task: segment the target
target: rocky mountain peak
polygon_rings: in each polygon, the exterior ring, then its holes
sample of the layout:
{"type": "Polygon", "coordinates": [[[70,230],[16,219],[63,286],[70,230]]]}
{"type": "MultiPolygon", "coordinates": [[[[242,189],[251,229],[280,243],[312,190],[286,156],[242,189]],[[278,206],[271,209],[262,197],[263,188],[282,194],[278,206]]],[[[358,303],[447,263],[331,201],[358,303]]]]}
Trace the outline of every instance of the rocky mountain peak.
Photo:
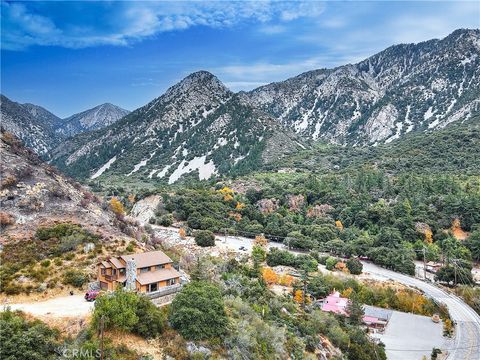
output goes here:
{"type": "Polygon", "coordinates": [[[178,96],[191,96],[197,94],[200,96],[203,92],[206,95],[212,95],[216,97],[223,97],[229,95],[231,92],[218,78],[209,72],[201,70],[193,73],[189,75],[176,84],[169,88],[161,98],[165,101],[169,101],[178,96]]]}
{"type": "Polygon", "coordinates": [[[56,128],[56,132],[65,136],[72,136],[79,133],[100,129],[110,125],[122,118],[129,113],[129,111],[110,103],[104,103],[87,110],[73,115],[63,120],[56,128]]]}

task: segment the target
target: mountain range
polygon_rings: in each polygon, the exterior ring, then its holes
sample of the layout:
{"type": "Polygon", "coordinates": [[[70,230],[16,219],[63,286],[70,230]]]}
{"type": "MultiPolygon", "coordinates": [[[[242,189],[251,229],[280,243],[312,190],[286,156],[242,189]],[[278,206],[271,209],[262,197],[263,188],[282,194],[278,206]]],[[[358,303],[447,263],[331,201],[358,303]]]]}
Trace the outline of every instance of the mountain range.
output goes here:
{"type": "Polygon", "coordinates": [[[124,110],[109,104],[89,110],[88,117],[81,113],[61,121],[42,108],[27,104],[14,106],[2,98],[2,117],[19,118],[5,126],[67,174],[83,179],[103,179],[115,176],[124,180],[173,183],[183,177],[206,179],[213,175],[241,174],[281,160],[293,154],[311,149],[314,143],[319,141],[350,147],[374,146],[391,143],[410,133],[430,133],[455,122],[465,122],[480,113],[480,30],[459,29],[443,39],[413,44],[395,45],[356,64],[310,71],[284,81],[268,84],[248,92],[235,93],[226,88],[214,75],[205,71],[193,73],[167,90],[164,94],[129,114],[124,110]],[[45,141],[52,132],[52,128],[57,141],[45,141]],[[23,138],[18,132],[18,128],[26,130],[23,138]],[[40,132],[42,123],[46,127],[45,134],[40,132]]]}
{"type": "Polygon", "coordinates": [[[24,142],[24,144],[45,158],[50,158],[50,152],[65,138],[87,131],[99,129],[109,125],[113,123],[129,113],[129,111],[108,103],[100,105],[64,119],[62,119],[44,108],[37,105],[28,103],[22,104],[13,101],[3,95],[0,96],[1,122],[2,129],[12,133],[24,142]]]}

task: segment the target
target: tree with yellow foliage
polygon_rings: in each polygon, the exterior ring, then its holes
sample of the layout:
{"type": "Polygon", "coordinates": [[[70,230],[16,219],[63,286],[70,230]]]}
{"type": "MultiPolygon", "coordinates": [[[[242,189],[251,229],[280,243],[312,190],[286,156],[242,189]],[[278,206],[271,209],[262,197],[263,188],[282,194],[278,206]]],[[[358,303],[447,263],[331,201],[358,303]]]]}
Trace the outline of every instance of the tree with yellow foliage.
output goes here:
{"type": "Polygon", "coordinates": [[[110,207],[113,212],[117,215],[117,217],[125,215],[125,210],[123,205],[116,197],[112,197],[112,198],[110,201],[110,207]]]}
{"type": "Polygon", "coordinates": [[[265,282],[270,285],[277,283],[278,279],[278,276],[275,271],[268,267],[266,267],[262,269],[262,275],[265,282]]]}
{"type": "Polygon", "coordinates": [[[397,292],[397,299],[399,310],[406,312],[411,312],[413,313],[427,315],[427,313],[424,306],[427,302],[425,297],[420,294],[415,293],[408,291],[401,290],[397,292]]]}
{"type": "Polygon", "coordinates": [[[285,274],[283,275],[281,275],[278,280],[278,284],[283,286],[290,287],[293,281],[293,277],[291,275],[285,274]]]}
{"type": "Polygon", "coordinates": [[[353,291],[354,290],[350,287],[342,291],[341,296],[345,298],[349,298],[351,295],[353,291]]]}
{"type": "Polygon", "coordinates": [[[219,190],[218,190],[223,196],[224,201],[228,202],[233,200],[233,196],[234,192],[233,190],[226,186],[219,190]]]}
{"type": "Polygon", "coordinates": [[[237,213],[232,211],[228,213],[229,217],[234,219],[234,220],[238,222],[242,219],[242,215],[239,213],[237,213]]]}
{"type": "Polygon", "coordinates": [[[245,204],[240,202],[237,202],[236,206],[235,207],[236,210],[241,210],[245,208],[245,204]]]}
{"type": "Polygon", "coordinates": [[[304,300],[304,294],[302,290],[299,289],[295,291],[294,296],[294,301],[300,304],[309,304],[311,301],[309,296],[307,296],[304,300]]]}
{"type": "Polygon", "coordinates": [[[257,246],[261,247],[265,249],[267,247],[268,243],[268,241],[263,234],[261,235],[257,235],[255,236],[254,245],[257,246]]]}
{"type": "Polygon", "coordinates": [[[184,228],[180,228],[179,231],[179,235],[181,239],[185,239],[186,237],[186,230],[184,228]]]}
{"type": "Polygon", "coordinates": [[[432,230],[429,227],[425,232],[425,242],[428,244],[432,244],[433,240],[432,236],[433,236],[432,230]]]}
{"type": "Polygon", "coordinates": [[[336,227],[340,230],[343,230],[344,228],[342,222],[340,220],[336,220],[335,223],[336,227]]]}
{"type": "Polygon", "coordinates": [[[303,291],[301,290],[296,290],[294,294],[294,301],[300,304],[303,303],[303,291]]]}

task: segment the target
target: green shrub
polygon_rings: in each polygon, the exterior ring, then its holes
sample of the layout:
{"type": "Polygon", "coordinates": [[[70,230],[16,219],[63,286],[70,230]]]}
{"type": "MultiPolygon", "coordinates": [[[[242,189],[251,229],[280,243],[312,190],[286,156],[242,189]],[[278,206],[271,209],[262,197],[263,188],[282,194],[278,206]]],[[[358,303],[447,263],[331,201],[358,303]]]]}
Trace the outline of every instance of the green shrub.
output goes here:
{"type": "Polygon", "coordinates": [[[55,266],[61,266],[63,263],[62,259],[58,258],[57,257],[54,261],[55,266]]]}
{"type": "Polygon", "coordinates": [[[51,261],[47,259],[45,260],[44,260],[40,263],[42,267],[48,268],[51,264],[51,261]]]}
{"type": "Polygon", "coordinates": [[[211,231],[207,230],[200,230],[195,232],[195,241],[197,245],[204,247],[214,246],[215,244],[215,236],[211,231]]]}
{"type": "Polygon", "coordinates": [[[331,271],[332,270],[333,270],[338,261],[336,258],[332,257],[328,257],[325,263],[326,269],[331,271]]]}
{"type": "Polygon", "coordinates": [[[159,217],[157,223],[162,226],[168,227],[172,225],[174,220],[173,215],[171,214],[167,214],[159,217]]]}
{"type": "Polygon", "coordinates": [[[166,321],[167,317],[164,309],[158,308],[146,297],[135,293],[126,291],[122,289],[118,289],[112,294],[101,296],[96,301],[93,317],[93,325],[98,328],[100,320],[103,316],[105,320],[105,327],[108,329],[116,329],[135,333],[145,338],[153,338],[161,334],[166,326],[166,321]]]}
{"type": "Polygon", "coordinates": [[[134,243],[132,242],[130,242],[128,246],[127,246],[125,250],[130,253],[134,251],[134,243]]]}
{"type": "Polygon", "coordinates": [[[55,351],[59,343],[59,332],[50,328],[45,324],[39,320],[29,321],[24,318],[20,313],[11,311],[7,310],[0,313],[0,341],[0,359],[30,359],[34,360],[39,359],[53,360],[59,358],[55,351]]]}
{"type": "Polygon", "coordinates": [[[88,280],[88,275],[81,271],[73,269],[67,271],[64,275],[63,279],[63,283],[67,285],[71,285],[79,288],[83,286],[88,280]]]}
{"type": "Polygon", "coordinates": [[[347,260],[346,265],[351,274],[358,275],[362,273],[363,267],[363,266],[360,260],[356,258],[351,258],[347,260]]]}
{"type": "Polygon", "coordinates": [[[75,232],[81,231],[81,229],[78,225],[74,225],[69,223],[64,223],[48,227],[41,227],[37,229],[36,234],[37,238],[41,240],[46,240],[50,238],[60,238],[64,236],[70,235],[75,232]]]}
{"type": "Polygon", "coordinates": [[[175,297],[171,305],[169,319],[171,324],[185,339],[198,340],[207,339],[221,336],[226,333],[228,320],[225,312],[223,299],[219,288],[213,284],[203,281],[193,281],[184,287],[180,293],[175,297]]]}

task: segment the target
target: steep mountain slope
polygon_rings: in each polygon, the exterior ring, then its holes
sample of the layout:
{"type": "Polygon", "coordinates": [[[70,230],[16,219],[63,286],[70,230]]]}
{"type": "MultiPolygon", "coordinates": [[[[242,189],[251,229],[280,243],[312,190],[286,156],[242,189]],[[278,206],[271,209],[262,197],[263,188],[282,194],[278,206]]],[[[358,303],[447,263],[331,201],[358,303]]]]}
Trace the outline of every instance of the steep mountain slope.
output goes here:
{"type": "Polygon", "coordinates": [[[129,113],[129,111],[109,103],[106,103],[76,114],[62,120],[56,127],[56,132],[64,136],[72,136],[83,132],[100,129],[114,123],[129,113]]]}
{"type": "Polygon", "coordinates": [[[54,128],[60,125],[62,121],[61,119],[52,113],[41,106],[29,103],[25,103],[20,105],[29,112],[32,117],[43,124],[48,124],[49,127],[54,128]]]}
{"type": "Polygon", "coordinates": [[[286,131],[272,118],[266,114],[253,108],[248,98],[242,94],[234,94],[229,90],[213,75],[203,70],[190,75],[166,91],[166,93],[148,104],[134,111],[116,123],[104,129],[75,137],[60,146],[54,153],[54,163],[67,173],[78,177],[95,179],[104,175],[167,181],[172,184],[186,174],[195,173],[199,179],[206,179],[215,174],[242,172],[263,163],[277,159],[286,153],[305,147],[297,141],[295,136],[286,131]]]}
{"type": "Polygon", "coordinates": [[[45,163],[29,149],[24,147],[19,140],[9,133],[2,132],[0,140],[0,156],[2,160],[0,164],[0,208],[1,243],[8,238],[24,238],[36,230],[38,226],[58,222],[74,222],[94,231],[117,236],[121,235],[120,229],[112,225],[116,216],[110,211],[103,209],[100,200],[80,185],[60,174],[56,169],[45,163]]]}
{"type": "Polygon", "coordinates": [[[346,147],[333,144],[318,143],[312,148],[292,155],[279,162],[269,164],[268,170],[299,171],[322,173],[329,172],[353,172],[364,167],[380,169],[390,174],[409,172],[417,174],[431,174],[465,176],[471,175],[476,176],[480,171],[480,161],[478,157],[480,150],[480,114],[465,121],[459,121],[439,130],[430,130],[424,133],[410,133],[404,136],[397,141],[372,147],[346,147]]]}
{"type": "Polygon", "coordinates": [[[321,139],[340,144],[370,144],[387,143],[413,131],[441,128],[452,122],[467,118],[480,111],[480,30],[458,30],[442,40],[431,40],[417,44],[395,45],[357,64],[311,71],[285,81],[266,85],[247,93],[253,103],[276,118],[283,124],[303,136],[313,139],[321,139]]]}
{"type": "Polygon", "coordinates": [[[55,135],[54,128],[56,119],[45,109],[29,104],[21,104],[12,101],[3,95],[1,95],[1,127],[7,131],[12,133],[17,137],[21,139],[25,145],[33,150],[38,154],[42,156],[48,157],[47,153],[59,143],[58,136],[55,135]]]}

